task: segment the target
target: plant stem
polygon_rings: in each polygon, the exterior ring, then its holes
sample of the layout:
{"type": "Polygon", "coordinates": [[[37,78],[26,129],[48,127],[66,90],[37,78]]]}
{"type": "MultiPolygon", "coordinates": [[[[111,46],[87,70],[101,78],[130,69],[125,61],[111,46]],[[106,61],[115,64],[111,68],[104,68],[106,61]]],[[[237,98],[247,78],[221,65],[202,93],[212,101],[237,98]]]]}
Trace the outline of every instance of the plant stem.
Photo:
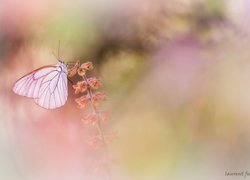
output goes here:
{"type": "Polygon", "coordinates": [[[100,135],[101,135],[102,140],[105,146],[106,144],[105,138],[104,136],[100,121],[101,121],[99,114],[99,112],[95,105],[94,106],[93,99],[93,94],[91,88],[89,86],[86,75],[84,75],[83,78],[86,82],[88,85],[87,89],[87,93],[89,94],[91,102],[91,104],[93,112],[94,113],[97,115],[98,115],[97,127],[100,135]]]}
{"type": "MultiPolygon", "coordinates": [[[[107,147],[107,145],[104,135],[103,130],[101,124],[101,120],[98,109],[97,108],[94,104],[93,99],[93,93],[90,86],[89,85],[86,75],[85,76],[84,74],[83,79],[87,84],[87,92],[89,95],[93,113],[97,115],[98,117],[97,123],[96,123],[99,134],[101,137],[103,144],[105,148],[105,154],[104,152],[105,160],[109,159],[108,158],[107,147]]],[[[107,180],[111,180],[111,176],[110,169],[107,169],[107,180]]]]}

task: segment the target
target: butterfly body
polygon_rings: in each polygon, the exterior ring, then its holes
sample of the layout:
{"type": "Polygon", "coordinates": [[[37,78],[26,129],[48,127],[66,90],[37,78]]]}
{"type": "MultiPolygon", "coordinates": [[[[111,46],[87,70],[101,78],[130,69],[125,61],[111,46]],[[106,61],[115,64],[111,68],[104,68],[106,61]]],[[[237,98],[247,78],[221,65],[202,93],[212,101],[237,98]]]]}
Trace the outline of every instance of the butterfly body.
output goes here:
{"type": "Polygon", "coordinates": [[[64,62],[59,60],[57,64],[53,65],[44,66],[34,70],[17,80],[13,87],[13,91],[17,94],[23,96],[34,99],[36,104],[44,108],[49,109],[54,109],[60,107],[64,105],[67,99],[68,93],[67,76],[68,72],[67,67],[64,62]]]}

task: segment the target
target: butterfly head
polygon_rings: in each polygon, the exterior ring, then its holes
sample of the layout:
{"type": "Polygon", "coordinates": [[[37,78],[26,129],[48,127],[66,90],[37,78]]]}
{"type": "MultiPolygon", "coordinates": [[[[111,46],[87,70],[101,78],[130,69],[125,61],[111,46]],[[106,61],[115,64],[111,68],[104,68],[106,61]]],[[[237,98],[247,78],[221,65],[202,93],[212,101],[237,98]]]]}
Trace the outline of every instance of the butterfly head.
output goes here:
{"type": "Polygon", "coordinates": [[[61,64],[65,64],[65,62],[64,61],[59,59],[58,62],[61,64]]]}
{"type": "Polygon", "coordinates": [[[60,60],[57,61],[59,62],[55,65],[61,68],[60,69],[66,73],[67,73],[67,68],[68,68],[64,61],[60,60]]]}

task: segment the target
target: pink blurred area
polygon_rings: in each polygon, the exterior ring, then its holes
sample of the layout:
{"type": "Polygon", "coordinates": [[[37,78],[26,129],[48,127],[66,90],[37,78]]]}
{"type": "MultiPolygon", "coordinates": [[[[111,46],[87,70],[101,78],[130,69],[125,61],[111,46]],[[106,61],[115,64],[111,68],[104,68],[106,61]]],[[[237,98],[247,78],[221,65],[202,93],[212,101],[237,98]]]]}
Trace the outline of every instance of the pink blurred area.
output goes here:
{"type": "Polygon", "coordinates": [[[1,32],[4,33],[8,34],[10,36],[15,37],[20,35],[24,35],[33,31],[40,26],[49,15],[53,8],[53,1],[32,1],[28,0],[22,1],[18,0],[10,1],[5,1],[5,0],[1,2],[2,9],[1,16],[1,32]]]}
{"type": "MultiPolygon", "coordinates": [[[[16,79],[22,76],[24,72],[29,72],[28,70],[36,67],[34,62],[34,66],[30,65],[27,66],[22,63],[16,63],[19,67],[20,71],[13,71],[13,73],[8,74],[1,73],[4,85],[1,86],[1,130],[9,141],[4,145],[10,155],[10,159],[9,160],[14,168],[9,170],[15,174],[22,174],[24,179],[67,179],[84,179],[95,175],[92,170],[95,166],[91,148],[87,146],[88,135],[85,134],[89,131],[81,122],[82,114],[75,103],[73,91],[69,89],[69,98],[65,106],[54,110],[43,109],[35,104],[34,100],[16,95],[12,90],[12,86],[16,79]]],[[[17,56],[18,62],[26,62],[21,57],[17,56]]],[[[9,69],[16,68],[13,64],[9,69]]],[[[10,176],[10,179],[15,178],[10,176]]]]}

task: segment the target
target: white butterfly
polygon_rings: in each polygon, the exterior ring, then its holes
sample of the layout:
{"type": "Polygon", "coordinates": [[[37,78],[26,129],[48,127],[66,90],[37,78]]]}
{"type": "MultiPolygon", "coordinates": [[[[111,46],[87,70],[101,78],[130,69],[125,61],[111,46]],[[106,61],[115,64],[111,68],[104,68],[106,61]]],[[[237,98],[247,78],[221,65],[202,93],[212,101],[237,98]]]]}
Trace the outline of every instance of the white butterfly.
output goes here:
{"type": "Polygon", "coordinates": [[[44,108],[49,109],[54,109],[60,107],[64,105],[67,99],[68,93],[67,76],[68,72],[67,67],[64,62],[59,60],[58,64],[52,65],[44,66],[37,69],[25,75],[15,82],[13,90],[16,94],[34,99],[36,104],[44,108]]]}

